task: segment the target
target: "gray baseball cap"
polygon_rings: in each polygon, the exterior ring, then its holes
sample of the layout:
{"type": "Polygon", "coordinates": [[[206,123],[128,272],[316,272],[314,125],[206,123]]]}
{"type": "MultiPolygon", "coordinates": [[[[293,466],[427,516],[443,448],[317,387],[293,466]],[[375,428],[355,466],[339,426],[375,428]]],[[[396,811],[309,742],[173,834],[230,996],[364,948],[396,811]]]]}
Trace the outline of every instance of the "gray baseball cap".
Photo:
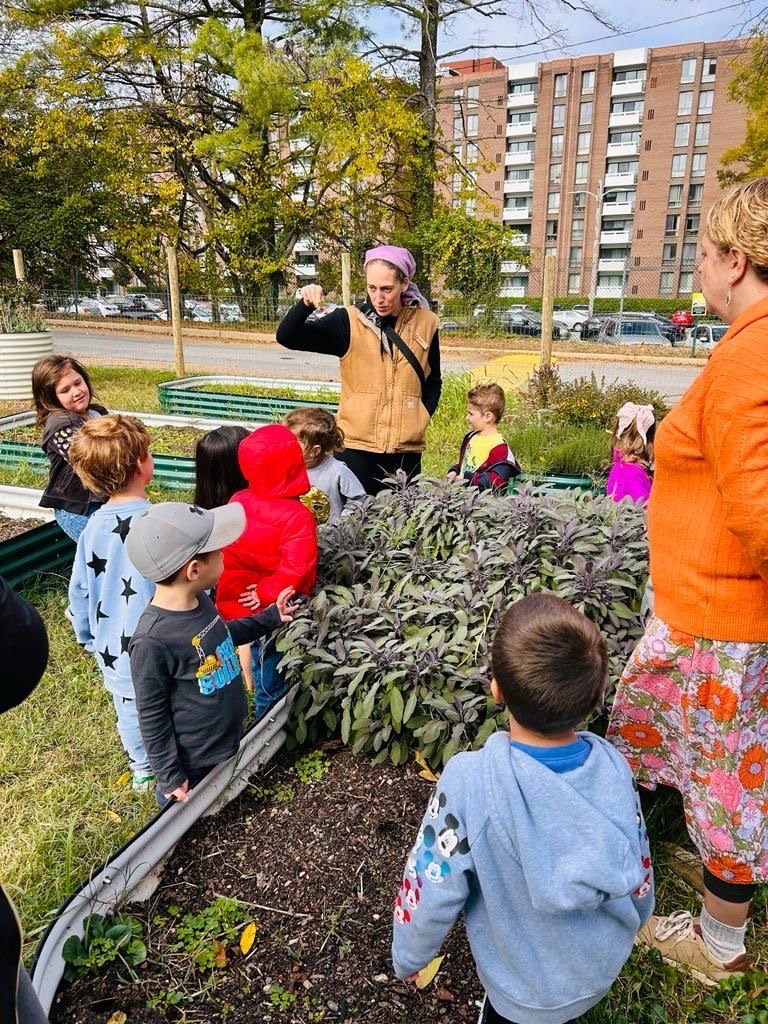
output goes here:
{"type": "Polygon", "coordinates": [[[209,510],[184,502],[169,502],[151,506],[145,513],[133,517],[126,541],[126,551],[135,568],[148,580],[158,582],[169,578],[191,559],[198,555],[218,550],[234,542],[242,533],[245,527],[245,512],[243,506],[236,502],[209,510]]]}

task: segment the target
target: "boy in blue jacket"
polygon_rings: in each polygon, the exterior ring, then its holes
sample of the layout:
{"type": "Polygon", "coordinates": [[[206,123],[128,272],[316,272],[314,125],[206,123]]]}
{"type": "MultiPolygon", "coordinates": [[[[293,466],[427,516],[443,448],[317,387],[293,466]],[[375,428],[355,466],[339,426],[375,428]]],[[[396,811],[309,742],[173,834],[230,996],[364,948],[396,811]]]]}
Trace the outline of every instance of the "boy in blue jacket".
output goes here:
{"type": "Polygon", "coordinates": [[[88,490],[108,499],[90,518],[78,541],[69,590],[69,614],[79,643],[96,657],[106,688],[112,695],[120,738],[129,760],[134,790],[143,792],[154,788],[155,779],[141,735],[128,651],[129,643],[140,616],[155,592],[155,586],[138,573],[127,556],[125,544],[133,518],[150,508],[145,489],[154,476],[149,433],[141,422],[131,417],[114,414],[88,420],[73,438],[69,453],[70,464],[88,490]]]}
{"type": "Polygon", "coordinates": [[[533,594],[515,603],[503,616],[493,642],[491,692],[509,713],[509,732],[494,733],[480,751],[454,755],[441,776],[407,863],[395,910],[392,955],[397,976],[409,981],[433,959],[461,912],[479,976],[486,993],[480,1024],[564,1024],[580,1017],[604,997],[630,954],[637,932],[654,910],[653,878],[647,836],[635,785],[626,761],[604,739],[576,729],[602,701],[607,682],[607,651],[597,628],[567,602],[551,594],[533,594]]]}

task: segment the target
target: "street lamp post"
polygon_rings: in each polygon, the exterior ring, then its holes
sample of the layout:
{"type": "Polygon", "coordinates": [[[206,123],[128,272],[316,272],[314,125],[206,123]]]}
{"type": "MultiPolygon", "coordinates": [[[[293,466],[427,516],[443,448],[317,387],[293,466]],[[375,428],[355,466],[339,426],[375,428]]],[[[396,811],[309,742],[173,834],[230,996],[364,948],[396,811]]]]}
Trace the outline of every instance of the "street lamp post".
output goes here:
{"type": "Polygon", "coordinates": [[[583,193],[592,197],[596,202],[596,207],[594,225],[591,278],[588,303],[588,314],[590,318],[593,316],[597,285],[599,247],[603,209],[603,201],[605,194],[615,191],[614,188],[604,188],[603,179],[598,182],[598,191],[594,192],[584,189],[570,192],[569,194],[578,194],[583,193]]]}

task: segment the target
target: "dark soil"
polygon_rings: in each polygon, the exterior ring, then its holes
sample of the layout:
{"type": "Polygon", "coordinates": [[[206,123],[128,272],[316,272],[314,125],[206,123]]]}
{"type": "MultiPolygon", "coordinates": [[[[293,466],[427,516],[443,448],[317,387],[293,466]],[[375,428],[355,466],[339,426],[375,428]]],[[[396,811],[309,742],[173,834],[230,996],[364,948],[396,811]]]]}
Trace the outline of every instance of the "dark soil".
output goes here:
{"type": "Polygon", "coordinates": [[[163,1021],[291,1024],[442,1024],[476,1021],[481,992],[462,927],[456,927],[441,951],[446,955],[435,981],[421,992],[394,979],[390,957],[392,909],[405,859],[413,843],[432,785],[417,776],[415,766],[377,765],[329,745],[330,768],[323,779],[302,783],[293,767],[295,758],[282,754],[242,796],[213,818],[202,821],[189,833],[166,866],[161,886],[149,904],[124,908],[142,920],[149,955],[136,983],[113,973],[83,978],[60,994],[51,1014],[52,1024],[104,1024],[115,1010],[126,1013],[129,1024],[159,1024],[163,1021]],[[171,950],[183,914],[203,912],[220,895],[245,902],[236,932],[217,949],[226,963],[207,971],[196,970],[188,950],[171,950]],[[255,944],[245,956],[238,946],[243,925],[251,920],[256,924],[255,944]]]}
{"type": "Polygon", "coordinates": [[[0,514],[0,542],[8,540],[43,524],[45,520],[41,519],[19,519],[7,517],[0,514]]]}

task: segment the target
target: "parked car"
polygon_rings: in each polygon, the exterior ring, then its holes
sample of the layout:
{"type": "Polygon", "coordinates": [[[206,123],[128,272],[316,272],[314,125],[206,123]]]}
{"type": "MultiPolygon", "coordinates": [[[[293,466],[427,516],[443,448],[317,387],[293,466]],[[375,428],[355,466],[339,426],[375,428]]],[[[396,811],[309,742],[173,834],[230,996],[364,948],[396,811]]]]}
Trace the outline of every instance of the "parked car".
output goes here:
{"type": "Polygon", "coordinates": [[[554,318],[560,323],[566,324],[571,332],[579,332],[582,324],[587,317],[587,312],[574,309],[559,309],[555,306],[554,313],[554,318]]]}
{"type": "Polygon", "coordinates": [[[104,318],[116,317],[121,315],[120,309],[115,305],[104,301],[100,299],[84,298],[75,303],[74,301],[61,307],[59,311],[69,314],[74,314],[86,316],[106,317],[104,318]]]}
{"type": "Polygon", "coordinates": [[[728,325],[723,323],[702,323],[695,327],[692,333],[691,340],[693,346],[694,342],[696,348],[712,348],[724,335],[728,329],[728,325]]]}
{"type": "Polygon", "coordinates": [[[444,335],[447,334],[457,334],[466,332],[467,328],[466,323],[453,320],[446,320],[439,323],[439,332],[444,335]]]}
{"type": "Polygon", "coordinates": [[[685,329],[675,324],[669,319],[655,312],[633,312],[626,315],[634,319],[648,319],[658,324],[673,347],[682,339],[685,329]]]}
{"type": "Polygon", "coordinates": [[[610,318],[610,314],[599,313],[594,315],[590,318],[587,318],[582,322],[579,333],[581,340],[592,340],[597,338],[606,320],[610,318]]]}
{"type": "Polygon", "coordinates": [[[648,317],[612,316],[605,320],[597,338],[598,342],[610,344],[665,344],[670,340],[660,324],[652,318],[648,317]]]}
{"type": "Polygon", "coordinates": [[[680,309],[673,313],[670,318],[671,322],[680,328],[685,328],[693,326],[694,322],[694,317],[691,311],[686,309],[680,309]]]}
{"type": "MultiPolygon", "coordinates": [[[[507,333],[517,335],[525,336],[540,337],[542,332],[542,317],[534,311],[520,312],[510,310],[501,322],[507,333]]],[[[552,331],[553,339],[564,340],[570,338],[570,329],[568,325],[553,318],[552,331]]]]}

